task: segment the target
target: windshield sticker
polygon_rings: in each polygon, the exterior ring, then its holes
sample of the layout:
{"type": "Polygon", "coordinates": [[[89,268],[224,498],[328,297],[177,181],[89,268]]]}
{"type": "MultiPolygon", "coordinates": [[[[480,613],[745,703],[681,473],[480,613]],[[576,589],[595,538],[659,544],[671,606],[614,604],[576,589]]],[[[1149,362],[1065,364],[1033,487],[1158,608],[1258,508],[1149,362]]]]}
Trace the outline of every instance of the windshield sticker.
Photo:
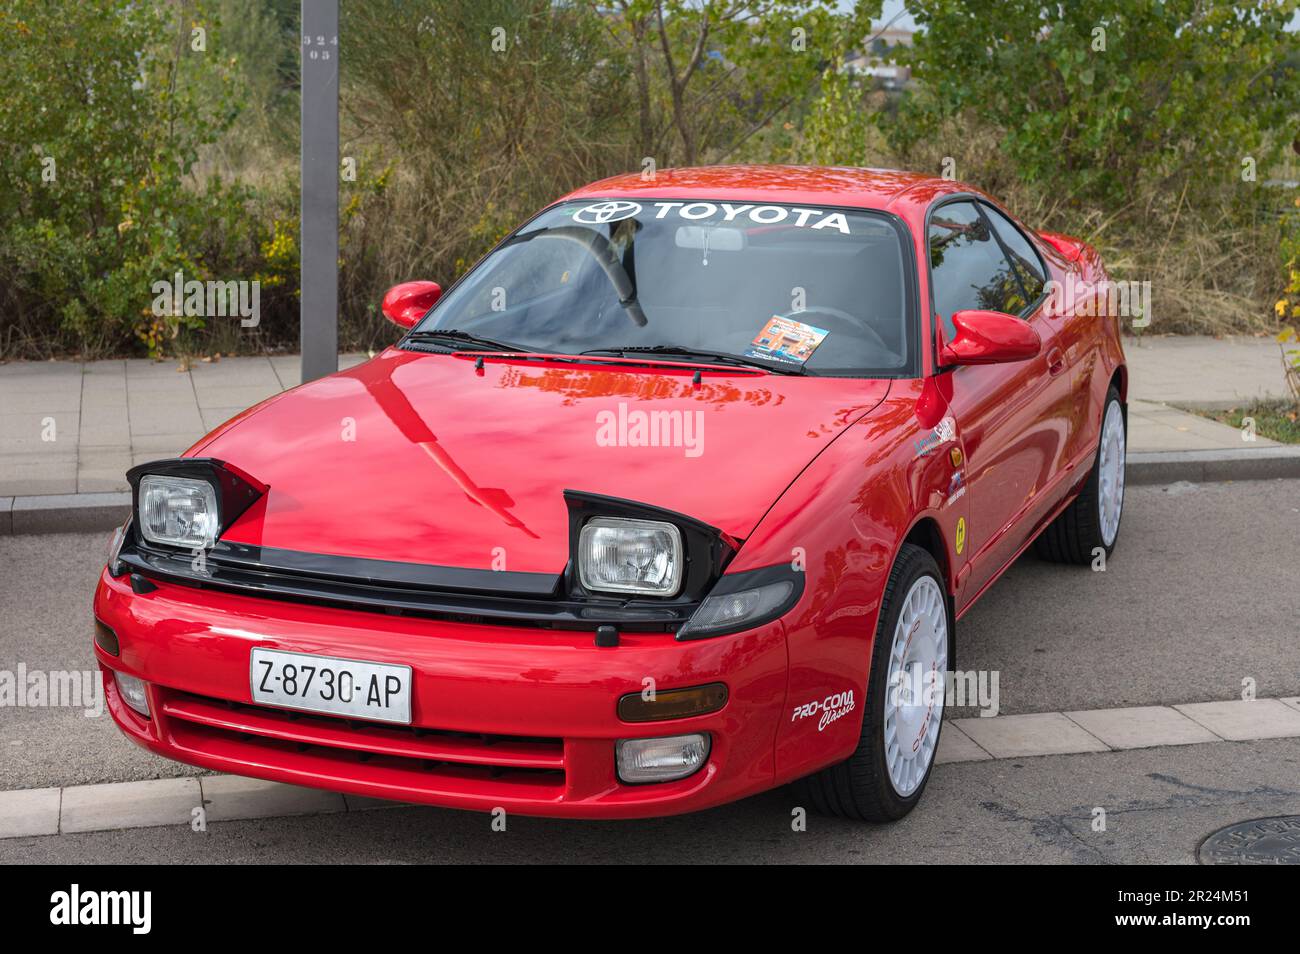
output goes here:
{"type": "Polygon", "coordinates": [[[744,214],[753,224],[770,226],[784,223],[793,216],[792,225],[817,229],[833,228],[844,234],[851,234],[845,214],[839,212],[827,213],[820,209],[788,208],[783,206],[702,202],[685,203],[664,201],[652,203],[657,210],[656,219],[665,219],[671,212],[686,220],[712,219],[721,210],[724,223],[732,222],[744,214]]]}
{"type": "MultiPolygon", "coordinates": [[[[721,213],[723,224],[747,220],[757,226],[788,225],[816,230],[832,229],[846,235],[851,233],[846,215],[841,212],[828,212],[818,209],[769,205],[673,201],[658,201],[651,204],[655,210],[653,218],[662,220],[672,216],[689,221],[713,220],[721,213]]],[[[629,200],[607,200],[584,206],[572,212],[572,221],[589,225],[600,225],[616,222],[639,215],[643,210],[643,205],[629,200]]]]}
{"type": "Polygon", "coordinates": [[[753,341],[745,353],[746,357],[760,358],[788,363],[802,364],[808,360],[816,349],[828,335],[828,331],[785,317],[774,315],[753,341]]]}
{"type": "Polygon", "coordinates": [[[578,209],[573,213],[573,220],[579,223],[593,225],[615,222],[636,216],[642,211],[642,206],[638,203],[631,201],[611,201],[598,202],[578,209]]]}

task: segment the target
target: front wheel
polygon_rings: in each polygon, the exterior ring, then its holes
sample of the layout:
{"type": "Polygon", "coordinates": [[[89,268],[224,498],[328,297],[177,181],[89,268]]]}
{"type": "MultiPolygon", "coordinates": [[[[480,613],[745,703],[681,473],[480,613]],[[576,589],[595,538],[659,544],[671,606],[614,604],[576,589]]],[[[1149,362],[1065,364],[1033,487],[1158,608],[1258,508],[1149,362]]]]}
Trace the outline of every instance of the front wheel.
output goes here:
{"type": "Polygon", "coordinates": [[[847,760],[799,781],[802,793],[816,810],[825,814],[876,822],[892,821],[903,817],[919,802],[932,768],[940,734],[952,620],[943,577],[933,557],[921,548],[905,543],[887,581],[873,646],[862,729],[857,749],[847,760]]]}
{"type": "Polygon", "coordinates": [[[1043,531],[1035,542],[1035,552],[1040,557],[1054,562],[1088,564],[1094,560],[1099,548],[1108,557],[1114,549],[1122,514],[1125,484],[1126,431],[1122,404],[1117,391],[1112,387],[1108,392],[1103,414],[1099,445],[1093,468],[1083,489],[1073,502],[1043,531]]]}

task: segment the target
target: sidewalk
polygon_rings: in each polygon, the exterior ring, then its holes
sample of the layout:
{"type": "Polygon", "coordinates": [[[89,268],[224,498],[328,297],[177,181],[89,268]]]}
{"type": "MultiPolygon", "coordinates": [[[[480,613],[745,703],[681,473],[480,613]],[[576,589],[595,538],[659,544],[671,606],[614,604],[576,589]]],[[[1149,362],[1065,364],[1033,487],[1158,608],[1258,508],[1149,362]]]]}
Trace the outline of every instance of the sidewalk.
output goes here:
{"type": "Polygon", "coordinates": [[[1247,450],[1278,446],[1276,442],[1257,436],[1256,441],[1245,442],[1238,430],[1179,408],[1218,410],[1239,407],[1261,398],[1284,398],[1287,394],[1278,344],[1270,338],[1195,337],[1126,338],[1124,345],[1131,373],[1129,400],[1129,450],[1133,452],[1156,451],[1247,450]]]}
{"type": "MultiPolygon", "coordinates": [[[[146,359],[87,362],[18,362],[0,365],[0,497],[126,491],[125,471],[136,464],[181,453],[203,435],[242,410],[300,382],[300,358],[295,355],[269,357],[238,357],[194,365],[190,372],[179,371],[177,361],[154,362],[146,359]]],[[[339,367],[348,368],[366,359],[364,355],[342,355],[339,367]]]]}
{"type": "Polygon", "coordinates": [[[1270,337],[1247,337],[1169,336],[1159,337],[1125,337],[1124,346],[1131,373],[1130,400],[1138,399],[1206,409],[1220,410],[1242,405],[1258,398],[1282,398],[1287,396],[1279,345],[1270,337]]]}
{"type": "MultiPolygon", "coordinates": [[[[272,357],[238,357],[197,364],[188,372],[178,371],[177,361],[154,362],[144,359],[91,362],[17,362],[0,365],[0,500],[54,495],[119,493],[128,489],[123,473],[134,464],[177,454],[237,412],[299,382],[299,357],[287,355],[272,357]]],[[[1276,343],[1266,338],[1169,338],[1127,339],[1125,346],[1131,369],[1129,450],[1132,455],[1144,452],[1282,452],[1275,443],[1262,438],[1247,443],[1235,429],[1178,409],[1172,405],[1229,407],[1258,396],[1282,397],[1286,392],[1276,343]]],[[[366,359],[364,355],[342,355],[339,365],[346,369],[366,359]]]]}

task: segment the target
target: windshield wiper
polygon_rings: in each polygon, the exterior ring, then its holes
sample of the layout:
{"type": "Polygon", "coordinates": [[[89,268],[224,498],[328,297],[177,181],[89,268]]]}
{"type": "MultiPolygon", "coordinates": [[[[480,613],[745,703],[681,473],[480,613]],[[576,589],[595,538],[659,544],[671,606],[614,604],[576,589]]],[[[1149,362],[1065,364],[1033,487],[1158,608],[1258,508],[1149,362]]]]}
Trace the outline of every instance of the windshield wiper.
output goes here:
{"type": "Polygon", "coordinates": [[[458,350],[514,352],[531,353],[534,349],[503,341],[482,336],[459,329],[429,329],[410,332],[404,340],[423,342],[443,342],[458,350]]]}
{"type": "Polygon", "coordinates": [[[789,366],[750,357],[719,351],[698,349],[684,346],[659,344],[651,346],[645,345],[634,345],[588,349],[579,353],[586,355],[611,354],[621,356],[640,354],[649,354],[692,358],[709,363],[758,368],[780,374],[795,375],[806,375],[810,373],[802,366],[789,366]]]}

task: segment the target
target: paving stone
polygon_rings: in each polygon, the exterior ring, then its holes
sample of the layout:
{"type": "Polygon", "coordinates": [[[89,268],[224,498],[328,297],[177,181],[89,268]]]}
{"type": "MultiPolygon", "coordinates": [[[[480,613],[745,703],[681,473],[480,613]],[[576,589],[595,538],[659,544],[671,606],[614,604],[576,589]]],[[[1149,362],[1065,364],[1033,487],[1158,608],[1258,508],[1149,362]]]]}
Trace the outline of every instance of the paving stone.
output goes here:
{"type": "Polygon", "coordinates": [[[210,387],[197,390],[199,409],[227,407],[247,408],[279,393],[281,389],[277,382],[267,387],[237,386],[229,387],[210,387]]]}
{"type": "Polygon", "coordinates": [[[943,726],[940,736],[939,746],[935,758],[936,764],[988,760],[993,757],[979,746],[955,724],[955,720],[948,720],[943,726]]]}
{"type": "Polygon", "coordinates": [[[1300,712],[1277,699],[1256,699],[1250,701],[1238,700],[1176,705],[1175,709],[1202,725],[1222,738],[1233,741],[1239,741],[1300,736],[1300,712]]]}
{"type": "Polygon", "coordinates": [[[94,448],[83,447],[78,464],[77,477],[77,493],[86,493],[124,491],[129,488],[125,473],[132,465],[132,454],[129,447],[94,448]]]}
{"type": "Polygon", "coordinates": [[[32,412],[41,415],[46,415],[78,411],[81,403],[80,377],[48,387],[35,387],[32,380],[10,381],[4,391],[0,393],[0,412],[6,415],[32,412]]]}
{"type": "Polygon", "coordinates": [[[60,830],[64,833],[174,825],[190,825],[193,810],[202,804],[198,778],[188,777],[70,787],[63,789],[60,830]]]}
{"type": "Polygon", "coordinates": [[[144,460],[154,460],[178,455],[198,440],[204,433],[201,426],[188,432],[144,435],[133,436],[131,451],[134,459],[144,454],[144,460]]]}
{"type": "Polygon", "coordinates": [[[76,457],[65,453],[56,456],[31,454],[7,455],[0,459],[0,495],[18,496],[74,493],[76,488],[76,457]]]}
{"type": "Polygon", "coordinates": [[[203,409],[201,413],[206,434],[242,412],[247,408],[237,407],[227,407],[225,408],[203,409]]]}
{"type": "Polygon", "coordinates": [[[59,830],[60,802],[60,788],[42,788],[0,792],[0,839],[20,837],[40,836],[57,834],[59,830]]]}
{"type": "Polygon", "coordinates": [[[953,720],[954,724],[982,748],[996,758],[1006,758],[1073,753],[1107,751],[1106,745],[1060,713],[1055,712],[953,720]]]}
{"type": "Polygon", "coordinates": [[[198,407],[190,397],[165,406],[158,406],[146,409],[132,407],[130,415],[130,431],[133,444],[137,443],[143,437],[174,435],[179,433],[192,434],[191,442],[202,433],[202,420],[198,407]]]}
{"type": "Polygon", "coordinates": [[[1066,716],[1112,748],[1125,749],[1219,741],[1218,737],[1203,726],[1170,707],[1160,706],[1149,706],[1065,712],[1066,716]]]}

